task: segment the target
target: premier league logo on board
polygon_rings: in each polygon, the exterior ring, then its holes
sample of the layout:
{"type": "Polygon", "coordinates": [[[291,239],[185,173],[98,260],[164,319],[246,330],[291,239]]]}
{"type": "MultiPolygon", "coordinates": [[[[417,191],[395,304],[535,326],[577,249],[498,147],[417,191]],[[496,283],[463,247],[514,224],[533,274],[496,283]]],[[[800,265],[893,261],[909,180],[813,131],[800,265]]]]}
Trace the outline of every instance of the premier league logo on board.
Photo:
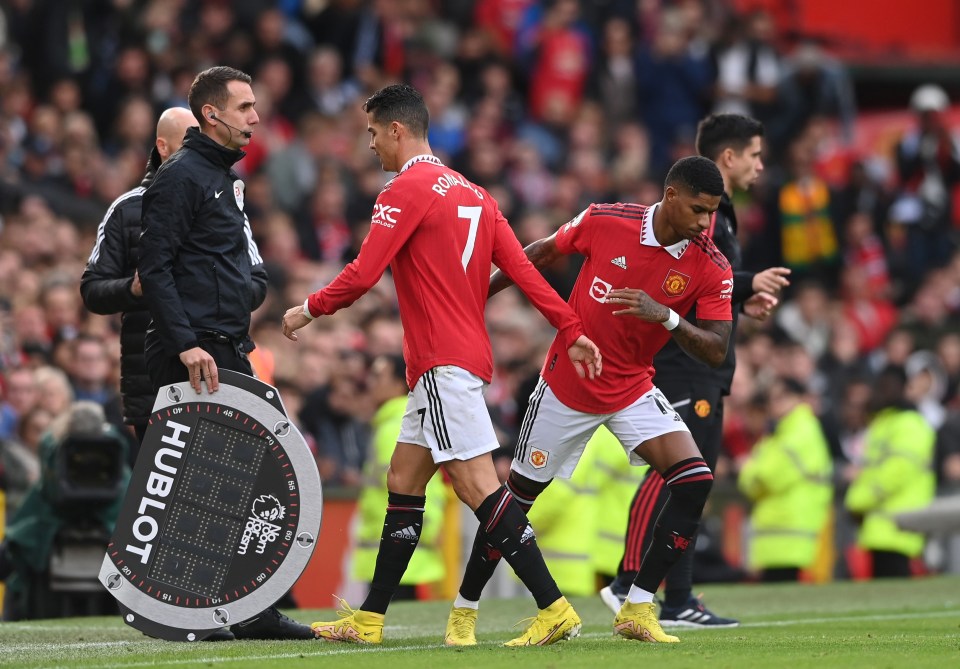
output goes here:
{"type": "Polygon", "coordinates": [[[219,392],[198,395],[185,383],[163,387],[159,392],[114,533],[101,566],[100,581],[117,599],[125,622],[150,636],[171,640],[198,641],[225,625],[248,620],[276,602],[298,579],[313,552],[321,521],[322,491],[315,462],[300,432],[292,425],[276,389],[246,375],[221,369],[219,392]]]}

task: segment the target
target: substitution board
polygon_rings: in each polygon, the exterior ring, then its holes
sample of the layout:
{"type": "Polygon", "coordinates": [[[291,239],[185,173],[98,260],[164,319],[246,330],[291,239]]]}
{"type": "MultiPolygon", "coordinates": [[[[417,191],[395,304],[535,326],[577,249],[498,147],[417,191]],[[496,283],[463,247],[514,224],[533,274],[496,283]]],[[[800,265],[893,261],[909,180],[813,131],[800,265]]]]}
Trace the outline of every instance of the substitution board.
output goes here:
{"type": "Polygon", "coordinates": [[[276,602],[298,580],[314,550],[321,522],[322,490],[315,462],[301,434],[290,420],[275,388],[243,374],[219,369],[219,391],[197,394],[186,381],[161,388],[98,579],[119,602],[124,622],[151,636],[169,640],[198,641],[220,628],[251,618],[276,602]]]}

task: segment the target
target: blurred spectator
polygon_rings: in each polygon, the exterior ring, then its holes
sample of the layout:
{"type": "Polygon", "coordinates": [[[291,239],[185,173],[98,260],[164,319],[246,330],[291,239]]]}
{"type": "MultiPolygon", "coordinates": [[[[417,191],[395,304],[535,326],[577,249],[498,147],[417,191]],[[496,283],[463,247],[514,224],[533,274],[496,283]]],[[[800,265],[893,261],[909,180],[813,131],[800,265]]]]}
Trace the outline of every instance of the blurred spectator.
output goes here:
{"type": "Polygon", "coordinates": [[[83,334],[72,341],[71,351],[72,355],[69,373],[76,400],[92,401],[104,408],[107,419],[111,424],[122,425],[123,420],[119,397],[115,390],[109,383],[109,363],[104,342],[95,336],[83,334]]]}
{"type": "Polygon", "coordinates": [[[852,327],[855,331],[860,354],[868,354],[881,345],[887,334],[897,324],[898,314],[896,307],[870,284],[869,268],[855,264],[845,264],[840,274],[842,305],[840,315],[845,324],[852,327]]]}
{"type": "Polygon", "coordinates": [[[905,397],[907,378],[904,368],[888,366],[880,373],[874,384],[870,402],[871,417],[866,434],[866,445],[862,467],[848,489],[845,500],[846,509],[861,523],[857,541],[858,545],[872,554],[872,577],[905,577],[911,574],[910,559],[921,555],[925,541],[923,534],[899,530],[893,517],[897,512],[920,509],[928,505],[934,497],[935,479],[933,468],[935,433],[923,417],[905,397]]]}
{"type": "Polygon", "coordinates": [[[864,291],[864,296],[872,298],[886,298],[893,297],[885,252],[882,241],[875,231],[873,222],[868,213],[857,211],[847,218],[844,239],[844,266],[848,269],[856,269],[863,284],[859,289],[864,291]]]}
{"type": "MultiPolygon", "coordinates": [[[[867,233],[880,234],[890,203],[890,197],[882,182],[886,179],[876,161],[863,158],[854,161],[849,168],[846,181],[832,197],[835,221],[845,222],[848,228],[852,218],[859,215],[865,217],[870,226],[860,226],[865,228],[863,234],[857,236],[859,240],[867,233]]],[[[858,240],[845,239],[845,243],[849,244],[858,240]]]]}
{"type": "MultiPolygon", "coordinates": [[[[652,43],[643,43],[640,47],[636,67],[641,117],[648,128],[650,140],[650,166],[654,177],[664,174],[676,156],[671,155],[674,146],[679,140],[691,146],[687,153],[695,153],[693,146],[697,124],[704,115],[712,81],[712,69],[707,55],[690,52],[688,37],[685,33],[682,16],[676,11],[664,10],[662,14],[652,43]]],[[[777,263],[766,263],[765,267],[777,263]]]]}
{"type": "Polygon", "coordinates": [[[956,206],[955,188],[960,182],[960,144],[948,127],[944,114],[950,103],[945,91],[937,85],[928,84],[915,89],[910,100],[910,108],[916,114],[917,127],[905,134],[896,147],[896,154],[900,194],[891,211],[891,216],[906,227],[909,247],[910,277],[914,284],[930,268],[944,265],[956,247],[956,241],[952,233],[951,218],[956,206]]]}
{"type": "Polygon", "coordinates": [[[824,285],[816,281],[809,280],[796,283],[794,298],[780,307],[774,315],[774,321],[779,329],[791,340],[805,347],[813,358],[817,359],[827,350],[832,324],[829,309],[829,296],[824,285]]]}
{"type": "Polygon", "coordinates": [[[953,332],[946,332],[937,341],[935,349],[939,362],[943,369],[946,377],[946,388],[944,392],[945,402],[954,404],[958,399],[958,388],[960,388],[960,334],[953,332]]]}
{"type": "Polygon", "coordinates": [[[588,84],[589,93],[603,108],[611,129],[617,129],[621,124],[636,119],[638,105],[636,59],[631,27],[628,21],[619,17],[613,17],[604,24],[599,57],[593,68],[588,84]]]}
{"type": "Polygon", "coordinates": [[[488,0],[475,3],[474,18],[475,23],[487,33],[494,49],[501,55],[508,55],[512,53],[515,46],[518,31],[525,13],[531,7],[537,4],[537,0],[488,0]]]}
{"type": "Polygon", "coordinates": [[[714,55],[716,74],[714,113],[733,113],[753,117],[765,123],[769,122],[781,73],[780,57],[773,43],[775,27],[773,20],[766,11],[756,10],[745,18],[734,14],[728,18],[714,55]]]}
{"type": "Polygon", "coordinates": [[[912,353],[907,359],[904,367],[907,378],[905,389],[905,397],[925,419],[928,424],[935,430],[939,429],[946,418],[946,409],[943,404],[944,394],[946,387],[946,379],[945,374],[935,355],[931,352],[924,350],[912,353]]]}
{"type": "Polygon", "coordinates": [[[753,250],[755,264],[766,266],[784,265],[792,270],[795,283],[805,278],[815,278],[828,285],[834,284],[840,259],[837,234],[831,211],[831,194],[828,184],[814,172],[814,137],[812,133],[805,133],[791,141],[786,159],[786,171],[771,190],[772,197],[768,205],[768,218],[764,237],[753,250]]]}
{"type": "Polygon", "coordinates": [[[40,397],[33,370],[28,368],[12,368],[4,371],[2,379],[3,399],[0,403],[0,439],[8,439],[15,438],[18,432],[20,419],[36,405],[40,397]]]}
{"type": "Polygon", "coordinates": [[[428,139],[432,149],[447,162],[453,157],[458,155],[464,146],[466,139],[466,127],[468,112],[457,100],[460,87],[459,73],[453,65],[440,63],[434,70],[432,80],[425,92],[425,100],[430,111],[430,127],[428,133],[428,139]]]}
{"type": "Polygon", "coordinates": [[[361,91],[357,82],[343,76],[343,58],[336,49],[322,44],[310,55],[307,78],[304,94],[310,107],[325,116],[336,116],[348,108],[357,104],[361,91]]]}
{"type": "Polygon", "coordinates": [[[833,426],[834,422],[840,422],[840,415],[847,386],[858,379],[866,378],[869,373],[869,367],[861,352],[858,330],[852,324],[841,318],[835,323],[831,332],[827,350],[817,360],[818,374],[822,377],[824,388],[819,400],[821,417],[830,416],[826,420],[833,426]]]}
{"type": "Polygon", "coordinates": [[[45,365],[37,368],[34,373],[34,377],[37,389],[39,393],[37,405],[49,412],[56,417],[66,412],[74,401],[74,393],[72,385],[66,373],[61,368],[45,365]]]}
{"type": "Polygon", "coordinates": [[[298,417],[300,423],[312,439],[316,448],[318,469],[323,483],[331,485],[359,486],[361,482],[361,472],[370,441],[370,427],[366,421],[370,416],[369,399],[364,393],[362,385],[365,372],[365,361],[363,355],[355,351],[341,350],[339,354],[339,362],[327,384],[313,391],[305,398],[303,407],[298,417]]]}
{"type": "Polygon", "coordinates": [[[0,516],[6,512],[6,519],[10,519],[19,507],[31,485],[38,480],[40,471],[39,450],[40,439],[52,420],[52,415],[42,408],[34,407],[21,418],[17,435],[11,439],[0,438],[0,489],[5,494],[6,508],[0,510],[0,516]]]}
{"type": "Polygon", "coordinates": [[[852,84],[846,70],[837,62],[830,57],[814,41],[800,44],[787,59],[777,91],[777,109],[769,124],[772,149],[780,156],[793,139],[800,135],[812,120],[823,117],[839,120],[842,139],[845,144],[852,144],[856,108],[852,84]]]}
{"type": "Polygon", "coordinates": [[[541,6],[534,5],[527,11],[518,32],[517,47],[518,60],[528,73],[529,88],[528,111],[532,119],[554,126],[564,126],[572,120],[583,98],[590,65],[592,47],[587,33],[578,23],[580,10],[578,0],[554,0],[541,6]]]}
{"type": "Polygon", "coordinates": [[[757,443],[739,472],[738,487],[753,503],[751,515],[750,567],[759,571],[764,582],[797,581],[801,570],[812,567],[817,557],[817,549],[821,536],[828,528],[832,498],[832,464],[827,442],[803,384],[789,377],[776,380],[770,389],[768,399],[769,416],[777,423],[771,434],[757,443]]]}

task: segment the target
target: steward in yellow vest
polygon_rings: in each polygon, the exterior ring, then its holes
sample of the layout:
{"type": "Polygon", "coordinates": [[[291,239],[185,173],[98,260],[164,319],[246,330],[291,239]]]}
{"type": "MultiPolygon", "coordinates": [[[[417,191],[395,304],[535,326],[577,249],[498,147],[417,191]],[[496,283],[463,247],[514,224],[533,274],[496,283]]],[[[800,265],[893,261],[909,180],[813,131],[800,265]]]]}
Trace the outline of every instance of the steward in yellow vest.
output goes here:
{"type": "Polygon", "coordinates": [[[744,463],[738,478],[738,488],[754,503],[751,515],[750,567],[760,571],[764,581],[796,580],[800,569],[807,568],[814,562],[819,536],[828,522],[833,495],[831,455],[819,421],[807,400],[805,387],[795,379],[785,378],[774,382],[768,397],[770,414],[778,421],[773,432],[756,444],[748,460],[744,463]]]}

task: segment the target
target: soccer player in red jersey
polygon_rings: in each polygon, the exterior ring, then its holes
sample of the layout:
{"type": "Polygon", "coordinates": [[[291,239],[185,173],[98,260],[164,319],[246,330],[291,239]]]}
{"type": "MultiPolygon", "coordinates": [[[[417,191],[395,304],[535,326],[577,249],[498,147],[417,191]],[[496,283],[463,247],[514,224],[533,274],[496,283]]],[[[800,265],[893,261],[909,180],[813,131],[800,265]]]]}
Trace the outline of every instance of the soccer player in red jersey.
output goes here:
{"type": "MultiPolygon", "coordinates": [[[[755,119],[735,114],[713,114],[699,122],[696,140],[698,154],[714,161],[723,177],[726,190],[707,234],[731,263],[734,277],[732,298],[733,334],[736,330],[738,310],[763,321],[777,305],[779,292],[789,284],[790,268],[771,267],[757,273],[743,269],[737,234],[738,224],[731,197],[736,190],[747,191],[763,171],[762,150],[763,125],[755,119]]],[[[726,359],[720,367],[710,368],[688,355],[674,342],[668,342],[654,358],[656,384],[683,418],[708,466],[714,471],[721,449],[723,421],[723,396],[729,393],[735,369],[735,346],[729,346],[726,359]]],[[[599,593],[602,600],[615,612],[619,610],[630,589],[647,548],[652,540],[655,523],[668,497],[662,478],[654,471],[649,471],[630,502],[624,553],[616,579],[599,593]]],[[[666,574],[659,620],[663,627],[697,627],[732,628],[739,624],[736,619],[720,616],[708,609],[692,589],[694,553],[691,549],[666,574]]],[[[698,317],[694,310],[685,315],[689,321],[698,317]]]]}
{"type": "Polygon", "coordinates": [[[498,480],[490,453],[499,446],[482,394],[492,375],[492,354],[484,320],[491,263],[511,277],[557,330],[566,353],[556,366],[577,378],[600,378],[601,361],[599,349],[585,336],[582,321],[534,269],[491,195],[442,163],[431,153],[427,138],[429,115],[421,95],[409,85],[388,85],[365,102],[371,147],[386,170],[399,172],[382,190],[374,207],[371,229],[356,258],[328,285],[285,313],[282,332],[295,341],[296,331],[315,318],[348,306],[376,284],[389,264],[393,270],[404,333],[403,350],[411,393],[388,474],[388,504],[371,590],[359,611],[348,608],[339,621],[313,623],[314,632],[319,638],[352,642],[380,643],[385,611],[419,540],[427,483],[442,463],[458,496],[477,514],[485,540],[497,545],[536,600],[540,611],[529,629],[506,645],[544,645],[579,634],[580,618],[562,595],[546,567],[525,513],[498,480]]]}
{"type": "MultiPolygon", "coordinates": [[[[555,476],[570,478],[590,436],[603,424],[616,435],[633,464],[649,463],[663,479],[671,494],[655,526],[655,537],[626,600],[614,620],[615,633],[631,639],[676,643],[677,637],[663,633],[652,602],[660,581],[693,539],[713,478],[684,422],[653,383],[653,357],[671,338],[691,355],[716,368],[725,360],[731,326],[732,269],[706,233],[725,188],[721,175],[713,161],[695,155],[677,161],[666,176],[664,199],[650,207],[633,204],[593,204],[551,236],[528,245],[526,252],[537,268],[547,267],[564,254],[579,253],[586,257],[568,301],[604,352],[604,374],[591,384],[579,383],[562,358],[563,340],[555,340],[549,351],[523,423],[506,487],[527,510],[555,476]],[[678,316],[697,306],[697,325],[678,316]]],[[[479,532],[448,625],[448,642],[469,645],[476,642],[471,630],[460,619],[475,620],[480,595],[500,556],[479,532]]],[[[497,271],[491,278],[491,294],[509,285],[509,278],[497,271]]]]}

